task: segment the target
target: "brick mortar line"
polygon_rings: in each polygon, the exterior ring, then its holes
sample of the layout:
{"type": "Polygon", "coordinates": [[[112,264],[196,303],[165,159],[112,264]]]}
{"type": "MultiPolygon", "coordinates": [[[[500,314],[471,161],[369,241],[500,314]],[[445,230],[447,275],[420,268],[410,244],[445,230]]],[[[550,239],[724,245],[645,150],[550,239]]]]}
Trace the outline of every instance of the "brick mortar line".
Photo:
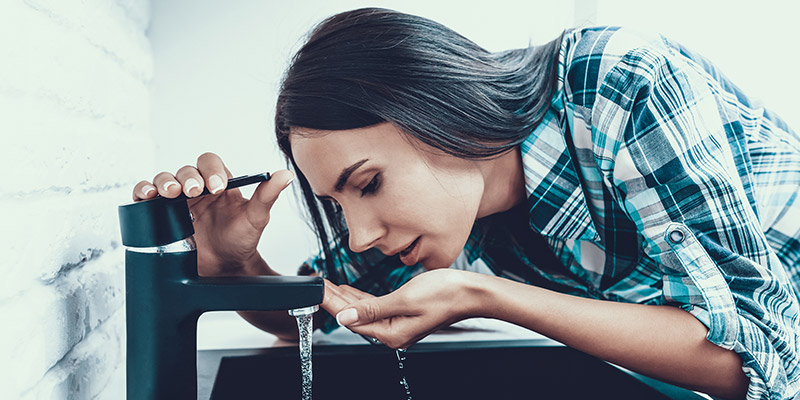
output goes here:
{"type": "Polygon", "coordinates": [[[129,187],[132,189],[136,182],[132,180],[129,182],[120,182],[112,184],[90,186],[90,187],[77,189],[70,186],[52,186],[42,189],[24,192],[19,192],[11,194],[0,192],[0,202],[5,201],[14,201],[27,200],[33,197],[42,196],[65,195],[96,194],[101,193],[105,193],[129,187]]]}
{"type": "MultiPolygon", "coordinates": [[[[90,353],[84,353],[82,358],[80,354],[73,354],[81,350],[82,345],[87,347],[89,342],[94,337],[106,333],[113,338],[115,333],[113,331],[105,332],[112,329],[108,327],[108,322],[117,317],[118,314],[124,311],[125,306],[121,306],[104,321],[94,329],[87,332],[82,339],[73,346],[58,360],[49,368],[48,368],[34,384],[19,393],[21,397],[24,397],[41,385],[46,379],[48,374],[55,371],[60,368],[62,363],[68,363],[73,360],[80,360],[90,353]]],[[[120,361],[124,360],[124,354],[122,348],[120,351],[121,357],[120,361]]],[[[120,339],[122,343],[122,334],[116,334],[120,339]]],[[[68,370],[68,367],[63,367],[63,369],[68,370]]],[[[124,330],[124,320],[122,326],[124,330]]],[[[106,382],[106,386],[111,379],[106,382]]],[[[118,365],[121,363],[114,363],[118,365]]]]}
{"type": "MultiPolygon", "coordinates": [[[[40,279],[40,282],[45,285],[52,285],[68,274],[73,270],[78,271],[82,269],[87,263],[98,260],[105,252],[105,249],[99,248],[86,248],[86,253],[82,251],[80,253],[80,259],[76,262],[69,262],[62,264],[52,277],[40,279]]],[[[111,247],[113,251],[117,247],[112,243],[111,247]]]]}
{"type": "Polygon", "coordinates": [[[124,71],[140,81],[149,82],[152,78],[152,49],[150,46],[150,42],[146,34],[146,29],[139,30],[136,22],[131,19],[121,6],[120,9],[125,18],[137,28],[133,31],[140,35],[144,38],[143,42],[147,44],[147,48],[146,52],[151,56],[149,66],[145,71],[137,71],[124,63],[123,58],[118,55],[111,49],[98,43],[81,30],[75,28],[75,24],[68,18],[60,14],[56,13],[42,5],[32,3],[31,1],[25,0],[24,3],[33,10],[43,15],[60,27],[75,32],[94,48],[105,54],[124,71]]]}

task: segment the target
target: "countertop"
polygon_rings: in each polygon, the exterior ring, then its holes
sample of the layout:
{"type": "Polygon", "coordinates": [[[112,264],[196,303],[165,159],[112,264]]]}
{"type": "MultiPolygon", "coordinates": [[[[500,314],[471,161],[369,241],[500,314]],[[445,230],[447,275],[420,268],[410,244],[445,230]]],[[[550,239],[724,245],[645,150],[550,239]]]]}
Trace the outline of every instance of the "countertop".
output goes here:
{"type": "MultiPolygon", "coordinates": [[[[221,358],[228,355],[244,356],[256,353],[261,349],[274,347],[297,346],[296,342],[285,341],[252,326],[234,312],[215,312],[203,314],[198,324],[198,399],[209,399],[221,358]]],[[[564,346],[558,342],[524,328],[501,321],[482,318],[475,318],[457,323],[450,328],[434,333],[423,339],[422,343],[493,341],[536,341],[538,346],[564,346]]],[[[340,328],[327,335],[315,330],[313,340],[314,346],[335,345],[354,345],[373,346],[363,338],[344,328],[340,328]]],[[[656,381],[632,372],[625,370],[629,374],[642,381],[675,398],[703,400],[712,398],[704,394],[693,392],[656,381]]]]}

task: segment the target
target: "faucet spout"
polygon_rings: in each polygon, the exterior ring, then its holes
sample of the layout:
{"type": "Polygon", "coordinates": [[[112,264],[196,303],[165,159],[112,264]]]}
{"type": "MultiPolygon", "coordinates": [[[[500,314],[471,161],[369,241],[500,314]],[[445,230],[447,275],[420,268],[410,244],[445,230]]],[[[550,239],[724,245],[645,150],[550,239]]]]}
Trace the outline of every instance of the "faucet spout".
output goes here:
{"type": "Polygon", "coordinates": [[[317,277],[281,276],[234,276],[230,277],[200,277],[184,280],[182,284],[200,312],[233,310],[240,311],[261,311],[288,310],[316,306],[322,303],[324,292],[324,285],[322,279],[317,277]]]}
{"type": "Polygon", "coordinates": [[[197,275],[197,259],[195,250],[176,253],[148,253],[126,250],[127,371],[129,399],[196,399],[196,330],[198,317],[205,311],[242,310],[264,311],[273,310],[285,310],[312,307],[322,303],[324,292],[323,279],[316,277],[201,277],[197,275]]]}
{"type": "Polygon", "coordinates": [[[292,316],[298,317],[312,314],[318,311],[319,310],[319,306],[318,305],[314,305],[314,306],[299,308],[293,309],[288,310],[289,314],[292,316]]]}

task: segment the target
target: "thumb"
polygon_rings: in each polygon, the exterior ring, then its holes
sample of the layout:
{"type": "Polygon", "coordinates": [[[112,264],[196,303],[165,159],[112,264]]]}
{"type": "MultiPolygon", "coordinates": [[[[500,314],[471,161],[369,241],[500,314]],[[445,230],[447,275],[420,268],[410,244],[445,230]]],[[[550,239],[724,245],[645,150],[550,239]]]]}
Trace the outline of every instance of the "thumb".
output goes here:
{"type": "Polygon", "coordinates": [[[348,307],[341,311],[336,316],[337,322],[343,326],[357,326],[364,325],[399,315],[403,315],[403,311],[388,295],[386,296],[363,299],[350,304],[348,307]]]}
{"type": "Polygon", "coordinates": [[[272,174],[269,180],[260,184],[256,189],[250,200],[246,206],[246,210],[248,217],[254,226],[262,227],[266,225],[269,219],[269,213],[272,207],[279,195],[294,180],[294,175],[289,170],[280,170],[272,174]]]}

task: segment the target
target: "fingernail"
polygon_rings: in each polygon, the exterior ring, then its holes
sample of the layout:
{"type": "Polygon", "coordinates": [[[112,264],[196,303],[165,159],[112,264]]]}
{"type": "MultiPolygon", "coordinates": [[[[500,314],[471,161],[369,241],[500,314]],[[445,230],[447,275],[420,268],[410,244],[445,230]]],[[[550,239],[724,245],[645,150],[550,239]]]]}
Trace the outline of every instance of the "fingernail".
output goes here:
{"type": "Polygon", "coordinates": [[[150,196],[148,195],[157,189],[153,186],[151,185],[145,185],[142,189],[142,193],[144,197],[150,196]]]}
{"type": "Polygon", "coordinates": [[[200,184],[197,180],[193,178],[188,178],[190,179],[187,179],[184,185],[184,189],[187,195],[194,190],[199,190],[200,188],[200,184]]]}
{"type": "Polygon", "coordinates": [[[169,182],[164,183],[163,188],[165,192],[168,192],[169,190],[172,186],[176,186],[178,185],[177,182],[171,181],[167,181],[169,182]]]}
{"type": "Polygon", "coordinates": [[[295,177],[293,175],[285,184],[284,188],[288,187],[293,181],[295,177]]]}
{"type": "Polygon", "coordinates": [[[211,193],[215,194],[222,190],[223,188],[223,184],[222,180],[219,176],[215,175],[213,175],[209,178],[208,182],[210,187],[210,189],[209,189],[211,193]]]}
{"type": "Polygon", "coordinates": [[[358,320],[357,310],[353,308],[349,308],[340,312],[336,315],[336,319],[339,325],[348,325],[353,323],[358,320]]]}

